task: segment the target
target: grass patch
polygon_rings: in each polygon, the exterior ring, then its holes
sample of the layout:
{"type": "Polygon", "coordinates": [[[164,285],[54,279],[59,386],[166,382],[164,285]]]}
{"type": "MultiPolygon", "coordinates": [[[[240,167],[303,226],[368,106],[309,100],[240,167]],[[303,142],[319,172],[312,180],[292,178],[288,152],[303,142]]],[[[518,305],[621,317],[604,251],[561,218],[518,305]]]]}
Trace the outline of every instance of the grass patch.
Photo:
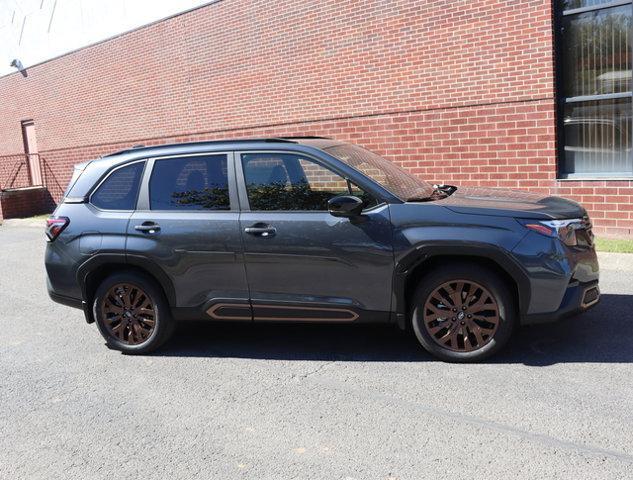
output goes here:
{"type": "Polygon", "coordinates": [[[596,238],[595,241],[596,249],[603,252],[624,253],[633,253],[633,240],[623,239],[601,238],[596,238]]]}

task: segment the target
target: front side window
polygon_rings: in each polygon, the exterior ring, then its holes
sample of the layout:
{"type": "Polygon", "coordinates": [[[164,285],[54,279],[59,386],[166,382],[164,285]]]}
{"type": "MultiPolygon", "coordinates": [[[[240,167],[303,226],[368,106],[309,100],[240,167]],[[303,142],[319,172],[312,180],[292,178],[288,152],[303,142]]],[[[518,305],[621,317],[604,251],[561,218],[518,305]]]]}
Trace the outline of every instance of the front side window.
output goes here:
{"type": "Polygon", "coordinates": [[[130,211],[135,209],[140,182],[145,162],[139,162],[116,169],[104,180],[91,197],[90,202],[98,208],[105,210],[119,210],[130,211]]]}
{"type": "Polygon", "coordinates": [[[197,156],[156,160],[149,183],[150,209],[155,210],[230,210],[228,179],[228,168],[227,155],[221,155],[197,156]]]}
{"type": "Polygon", "coordinates": [[[376,200],[344,178],[321,165],[300,155],[291,153],[254,153],[241,155],[247,193],[251,210],[304,211],[316,210],[323,211],[328,211],[327,203],[331,198],[341,195],[355,195],[362,199],[366,208],[376,205],[376,200]]]}
{"type": "Polygon", "coordinates": [[[560,117],[562,123],[560,129],[563,146],[559,172],[566,177],[581,176],[633,176],[632,82],[631,32],[633,13],[632,2],[614,4],[603,0],[558,0],[562,13],[559,31],[561,43],[559,65],[561,105],[560,117]]]}

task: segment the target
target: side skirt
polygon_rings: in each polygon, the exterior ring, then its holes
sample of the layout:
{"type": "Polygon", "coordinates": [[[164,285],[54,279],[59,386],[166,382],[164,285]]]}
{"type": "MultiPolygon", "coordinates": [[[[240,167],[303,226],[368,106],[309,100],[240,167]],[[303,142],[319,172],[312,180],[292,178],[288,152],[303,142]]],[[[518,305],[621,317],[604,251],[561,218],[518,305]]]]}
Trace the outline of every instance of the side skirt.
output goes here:
{"type": "Polygon", "coordinates": [[[307,304],[298,305],[294,304],[267,303],[259,302],[250,304],[242,300],[216,299],[199,307],[187,308],[173,308],[172,313],[177,321],[202,320],[210,321],[269,322],[290,322],[339,323],[390,323],[392,315],[388,312],[370,311],[342,306],[307,304]]]}

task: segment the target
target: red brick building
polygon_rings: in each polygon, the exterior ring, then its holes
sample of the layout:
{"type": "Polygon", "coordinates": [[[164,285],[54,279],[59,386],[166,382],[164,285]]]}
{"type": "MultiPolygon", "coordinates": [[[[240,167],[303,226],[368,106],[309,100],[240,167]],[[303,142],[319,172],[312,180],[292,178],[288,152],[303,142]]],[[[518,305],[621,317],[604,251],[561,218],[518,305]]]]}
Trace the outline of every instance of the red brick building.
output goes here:
{"type": "Polygon", "coordinates": [[[427,179],[465,185],[529,189],[577,199],[589,208],[598,232],[624,236],[633,236],[633,161],[631,155],[631,1],[586,0],[418,0],[335,0],[274,2],[259,0],[223,0],[133,31],[49,61],[0,78],[0,184],[4,217],[28,214],[59,200],[75,163],[133,145],[250,136],[319,135],[357,142],[427,179]],[[15,188],[43,184],[26,191],[15,188]]]}

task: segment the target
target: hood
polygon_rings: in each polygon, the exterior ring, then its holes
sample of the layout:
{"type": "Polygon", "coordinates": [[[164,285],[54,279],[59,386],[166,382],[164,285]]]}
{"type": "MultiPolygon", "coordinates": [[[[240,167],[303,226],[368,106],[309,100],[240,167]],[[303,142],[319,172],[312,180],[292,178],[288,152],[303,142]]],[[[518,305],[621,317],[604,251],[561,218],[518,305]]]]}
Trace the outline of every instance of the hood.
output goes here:
{"type": "Polygon", "coordinates": [[[488,188],[478,188],[467,187],[458,189],[450,197],[434,202],[458,213],[536,219],[558,219],[581,218],[587,213],[578,203],[560,197],[540,195],[528,192],[488,188]]]}

